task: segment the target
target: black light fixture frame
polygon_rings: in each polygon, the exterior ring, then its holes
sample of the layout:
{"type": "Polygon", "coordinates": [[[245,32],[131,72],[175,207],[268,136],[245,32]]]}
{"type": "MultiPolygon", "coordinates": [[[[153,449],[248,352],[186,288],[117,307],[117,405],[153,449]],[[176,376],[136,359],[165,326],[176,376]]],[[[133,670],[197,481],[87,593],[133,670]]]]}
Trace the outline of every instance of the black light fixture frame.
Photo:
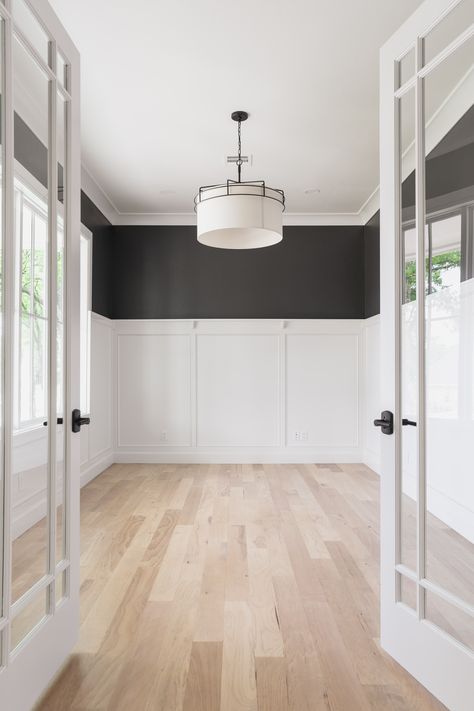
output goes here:
{"type": "Polygon", "coordinates": [[[238,156],[236,161],[238,172],[238,180],[229,179],[224,183],[200,187],[198,193],[194,199],[194,209],[195,213],[199,204],[204,201],[226,197],[233,195],[239,195],[254,197],[262,197],[274,200],[282,205],[282,211],[285,211],[285,196],[283,190],[274,188],[267,187],[264,180],[246,181],[241,181],[241,170],[243,162],[241,152],[241,123],[247,120],[249,115],[246,111],[235,111],[231,114],[231,118],[238,123],[238,156]],[[231,191],[231,187],[236,185],[261,188],[262,193],[256,192],[241,192],[235,193],[231,191]],[[205,192],[220,189],[226,190],[220,194],[206,197],[205,192]],[[267,190],[277,193],[278,197],[268,194],[267,190]]]}

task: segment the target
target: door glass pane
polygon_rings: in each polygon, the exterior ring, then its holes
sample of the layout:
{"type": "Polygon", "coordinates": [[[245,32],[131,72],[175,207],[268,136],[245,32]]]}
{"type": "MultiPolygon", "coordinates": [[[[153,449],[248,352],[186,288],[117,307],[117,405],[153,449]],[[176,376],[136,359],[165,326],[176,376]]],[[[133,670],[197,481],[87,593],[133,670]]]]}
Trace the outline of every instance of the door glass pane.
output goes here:
{"type": "Polygon", "coordinates": [[[468,603],[474,606],[474,488],[472,446],[474,439],[473,401],[474,357],[474,282],[472,275],[473,226],[465,203],[471,193],[474,200],[474,119],[472,80],[474,65],[474,40],[470,40],[426,77],[425,81],[426,117],[426,194],[428,241],[425,341],[426,365],[426,577],[468,603]]]}
{"type": "Polygon", "coordinates": [[[12,9],[14,20],[16,25],[25,36],[27,40],[45,62],[48,62],[48,38],[46,33],[27,4],[24,0],[12,0],[12,9]]]}
{"type": "MultiPolygon", "coordinates": [[[[3,613],[2,607],[3,595],[3,499],[4,477],[4,395],[3,391],[4,383],[4,293],[4,254],[3,237],[4,191],[3,168],[4,160],[1,130],[0,130],[0,184],[1,188],[0,193],[0,617],[3,613]]],[[[0,125],[4,125],[3,110],[4,103],[3,98],[3,88],[2,84],[3,76],[3,68],[2,64],[3,56],[3,41],[4,25],[3,20],[0,20],[0,125]]],[[[0,655],[1,653],[2,635],[0,632],[0,655]]]]}
{"type": "Polygon", "coordinates": [[[65,368],[64,316],[66,312],[65,297],[65,223],[64,219],[66,207],[65,203],[66,193],[65,187],[66,169],[66,104],[59,93],[57,99],[57,115],[56,119],[57,135],[58,181],[58,200],[57,204],[58,218],[57,245],[57,389],[57,411],[58,421],[56,429],[57,437],[56,450],[57,454],[56,467],[57,490],[56,533],[56,561],[62,560],[66,554],[65,527],[65,494],[66,490],[65,481],[65,427],[64,423],[65,409],[66,366],[65,368]]]}
{"type": "Polygon", "coordinates": [[[14,426],[12,466],[12,600],[16,600],[47,572],[48,534],[47,516],[48,458],[48,427],[44,426],[48,415],[48,330],[48,212],[47,195],[48,175],[47,164],[48,148],[48,80],[18,42],[14,40],[13,53],[14,68],[15,150],[15,211],[14,215],[15,269],[13,393],[14,426]]]}
{"type": "Polygon", "coordinates": [[[91,323],[90,300],[91,244],[91,239],[85,236],[81,235],[80,242],[80,346],[81,350],[80,357],[80,370],[81,374],[80,383],[80,408],[83,414],[90,414],[90,337],[91,323]]]}
{"type": "Polygon", "coordinates": [[[427,590],[425,593],[425,618],[474,651],[474,617],[431,592],[427,590]]]}
{"type": "Polygon", "coordinates": [[[57,68],[56,72],[58,80],[64,88],[68,89],[67,76],[68,66],[66,61],[62,54],[58,50],[57,55],[57,68]]]}
{"type": "Polygon", "coordinates": [[[400,601],[415,611],[417,608],[417,587],[415,582],[408,578],[400,574],[400,601]]]}
{"type": "Polygon", "coordinates": [[[414,75],[415,71],[415,51],[414,47],[406,53],[398,63],[399,75],[399,86],[402,86],[406,82],[414,75]]]}
{"type": "Polygon", "coordinates": [[[42,590],[24,609],[15,616],[11,623],[11,629],[10,648],[12,652],[33,629],[43,620],[46,615],[47,594],[47,590],[42,590]]]}
{"type": "Polygon", "coordinates": [[[68,569],[56,575],[56,605],[63,599],[67,596],[67,581],[68,569]]]}
{"type": "Polygon", "coordinates": [[[474,22],[474,0],[461,0],[461,2],[438,23],[427,35],[424,41],[424,58],[426,64],[462,33],[468,26],[474,22]]]}
{"type": "MultiPolygon", "coordinates": [[[[416,230],[414,222],[415,212],[415,155],[414,150],[415,128],[415,109],[414,90],[404,95],[400,100],[400,154],[401,194],[401,220],[402,224],[400,256],[401,299],[400,304],[400,351],[401,365],[400,376],[402,417],[412,422],[416,422],[418,405],[418,369],[416,282],[416,230]]],[[[416,571],[417,557],[417,431],[415,426],[408,426],[401,429],[401,456],[400,460],[401,472],[400,523],[400,562],[416,571]]]]}

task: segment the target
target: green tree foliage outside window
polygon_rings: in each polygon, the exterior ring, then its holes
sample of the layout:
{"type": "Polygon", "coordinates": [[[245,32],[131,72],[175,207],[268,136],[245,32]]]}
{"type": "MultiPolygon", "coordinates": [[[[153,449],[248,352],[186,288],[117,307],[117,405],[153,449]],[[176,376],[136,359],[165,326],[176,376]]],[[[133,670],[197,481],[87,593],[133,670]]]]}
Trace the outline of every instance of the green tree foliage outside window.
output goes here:
{"type": "MultiPolygon", "coordinates": [[[[447,272],[455,268],[460,268],[461,262],[461,253],[459,249],[432,256],[432,263],[430,279],[430,285],[427,284],[427,292],[431,293],[439,291],[447,286],[444,283],[444,277],[447,272]]],[[[405,263],[405,302],[410,302],[416,300],[416,263],[413,259],[405,263]]],[[[427,257],[425,266],[427,276],[429,272],[429,260],[427,257]]]]}

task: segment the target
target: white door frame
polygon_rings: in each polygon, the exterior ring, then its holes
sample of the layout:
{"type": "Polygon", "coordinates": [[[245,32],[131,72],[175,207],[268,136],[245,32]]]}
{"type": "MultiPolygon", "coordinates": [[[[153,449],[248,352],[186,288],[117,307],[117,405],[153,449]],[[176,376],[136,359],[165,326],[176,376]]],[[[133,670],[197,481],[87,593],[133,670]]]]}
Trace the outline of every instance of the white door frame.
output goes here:
{"type": "MultiPolygon", "coordinates": [[[[383,648],[453,711],[471,711],[474,697],[474,656],[452,638],[399,602],[399,594],[396,570],[403,567],[398,564],[400,467],[399,458],[401,433],[399,329],[398,306],[400,302],[399,253],[400,214],[399,208],[400,182],[397,101],[395,97],[398,77],[397,63],[411,48],[415,47],[416,67],[422,69],[421,39],[436,22],[457,4],[460,0],[426,0],[382,48],[380,58],[380,162],[381,254],[381,406],[394,413],[394,436],[382,436],[381,516],[381,641],[383,648]]],[[[418,252],[424,255],[424,153],[420,150],[416,160],[417,222],[418,252]]],[[[418,423],[422,425],[419,429],[419,453],[420,479],[418,489],[418,507],[424,507],[424,406],[424,383],[420,381],[418,423]]],[[[415,135],[420,146],[423,140],[424,124],[421,93],[423,79],[418,73],[410,83],[417,91],[415,135]]],[[[424,532],[419,524],[418,533],[419,550],[417,581],[428,590],[431,584],[424,580],[424,532]]],[[[420,296],[418,326],[422,336],[424,327],[424,270],[418,269],[417,292],[420,296]]],[[[424,373],[424,349],[420,348],[419,365],[424,373]]],[[[473,27],[464,33],[467,38],[473,27]]],[[[451,46],[441,55],[446,56],[451,46]]]]}
{"type": "MultiPolygon", "coordinates": [[[[17,711],[26,711],[32,707],[67,657],[77,640],[79,627],[79,437],[72,434],[71,421],[72,408],[79,407],[79,249],[80,223],[80,77],[79,54],[51,7],[46,0],[27,0],[49,38],[50,58],[48,67],[28,40],[13,25],[11,0],[6,0],[5,4],[0,4],[0,14],[4,22],[4,40],[2,61],[3,83],[2,159],[3,171],[4,302],[4,444],[3,506],[5,513],[3,524],[3,585],[0,615],[0,637],[2,644],[0,659],[0,707],[17,711]],[[66,388],[64,406],[64,429],[66,441],[65,475],[64,479],[65,499],[66,554],[62,563],[56,564],[55,528],[56,524],[56,480],[55,476],[56,442],[55,427],[49,427],[49,443],[50,463],[48,483],[50,493],[48,506],[50,522],[49,533],[50,552],[47,574],[29,591],[12,605],[10,592],[11,578],[11,491],[13,412],[13,337],[15,267],[14,260],[14,179],[13,32],[14,28],[26,50],[42,67],[49,80],[49,112],[56,117],[57,92],[61,93],[67,104],[67,120],[69,124],[66,148],[66,204],[65,229],[66,305],[64,342],[65,346],[66,388]],[[40,624],[30,632],[14,651],[10,652],[10,627],[12,616],[25,607],[39,590],[49,590],[48,614],[40,624]],[[60,49],[68,64],[68,81],[67,92],[56,79],[56,49],[60,49]],[[68,584],[65,598],[57,605],[55,597],[55,576],[67,569],[68,584]]],[[[49,131],[49,196],[50,284],[56,268],[57,182],[56,123],[52,120],[49,131]]],[[[50,347],[50,391],[48,421],[56,423],[56,325],[56,287],[50,289],[50,347]]]]}

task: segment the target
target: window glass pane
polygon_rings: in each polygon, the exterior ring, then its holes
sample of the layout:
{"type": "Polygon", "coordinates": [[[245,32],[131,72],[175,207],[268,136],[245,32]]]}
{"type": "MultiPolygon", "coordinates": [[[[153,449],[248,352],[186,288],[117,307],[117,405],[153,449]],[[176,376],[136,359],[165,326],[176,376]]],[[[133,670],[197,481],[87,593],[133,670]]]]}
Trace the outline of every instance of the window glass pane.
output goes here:
{"type": "Polygon", "coordinates": [[[47,413],[47,402],[48,374],[47,370],[48,364],[48,346],[47,339],[48,335],[47,322],[42,319],[35,318],[31,320],[32,326],[33,354],[33,405],[34,403],[33,416],[34,419],[40,419],[46,417],[47,413]]]}
{"type": "Polygon", "coordinates": [[[21,253],[21,308],[24,313],[30,314],[33,306],[33,293],[34,289],[33,284],[33,263],[32,240],[33,218],[31,210],[24,204],[22,199],[20,199],[20,218],[22,222],[21,238],[22,242],[21,253]]]}
{"type": "Polygon", "coordinates": [[[462,220],[461,215],[457,214],[431,223],[431,275],[430,292],[436,292],[459,283],[461,279],[461,258],[462,220]]]}
{"type": "Polygon", "coordinates": [[[48,254],[47,225],[46,219],[36,213],[34,220],[34,248],[33,271],[34,276],[33,289],[33,311],[35,315],[45,317],[47,316],[47,264],[48,254]]]}
{"type": "MultiPolygon", "coordinates": [[[[416,231],[413,225],[401,229],[400,262],[401,296],[400,306],[400,343],[401,367],[400,376],[402,417],[416,422],[418,405],[418,379],[417,372],[418,356],[417,333],[416,276],[416,231]]],[[[401,442],[400,544],[400,561],[416,572],[417,510],[417,431],[415,427],[402,427],[401,442]]],[[[412,90],[400,98],[400,159],[401,189],[401,223],[408,221],[412,224],[415,214],[415,158],[414,149],[415,127],[415,110],[414,91],[412,90]]]]}
{"type": "MultiPolygon", "coordinates": [[[[470,604],[474,606],[474,501],[472,445],[474,434],[472,387],[474,376],[474,280],[469,278],[468,259],[472,249],[472,232],[468,234],[463,226],[467,210],[462,207],[448,212],[441,210],[435,218],[428,217],[429,242],[430,248],[427,264],[427,293],[425,306],[426,402],[426,476],[425,577],[470,604]]],[[[474,163],[472,159],[474,135],[472,79],[474,66],[474,37],[426,76],[424,84],[426,107],[426,205],[431,211],[474,186],[474,163]]]]}
{"type": "Polygon", "coordinates": [[[461,2],[457,5],[428,33],[424,41],[424,54],[425,64],[427,63],[438,54],[464,31],[474,22],[474,0],[461,0],[461,2]]]}
{"type": "Polygon", "coordinates": [[[20,352],[20,419],[19,428],[23,422],[30,422],[33,418],[33,392],[32,369],[32,319],[30,315],[22,315],[21,319],[20,352]]]}
{"type": "Polygon", "coordinates": [[[425,618],[474,651],[474,617],[473,617],[430,591],[426,590],[425,595],[425,618]]]}
{"type": "Polygon", "coordinates": [[[11,624],[11,632],[10,649],[13,651],[22,641],[46,616],[46,598],[47,592],[44,590],[39,593],[37,597],[15,616],[11,624]]]}

